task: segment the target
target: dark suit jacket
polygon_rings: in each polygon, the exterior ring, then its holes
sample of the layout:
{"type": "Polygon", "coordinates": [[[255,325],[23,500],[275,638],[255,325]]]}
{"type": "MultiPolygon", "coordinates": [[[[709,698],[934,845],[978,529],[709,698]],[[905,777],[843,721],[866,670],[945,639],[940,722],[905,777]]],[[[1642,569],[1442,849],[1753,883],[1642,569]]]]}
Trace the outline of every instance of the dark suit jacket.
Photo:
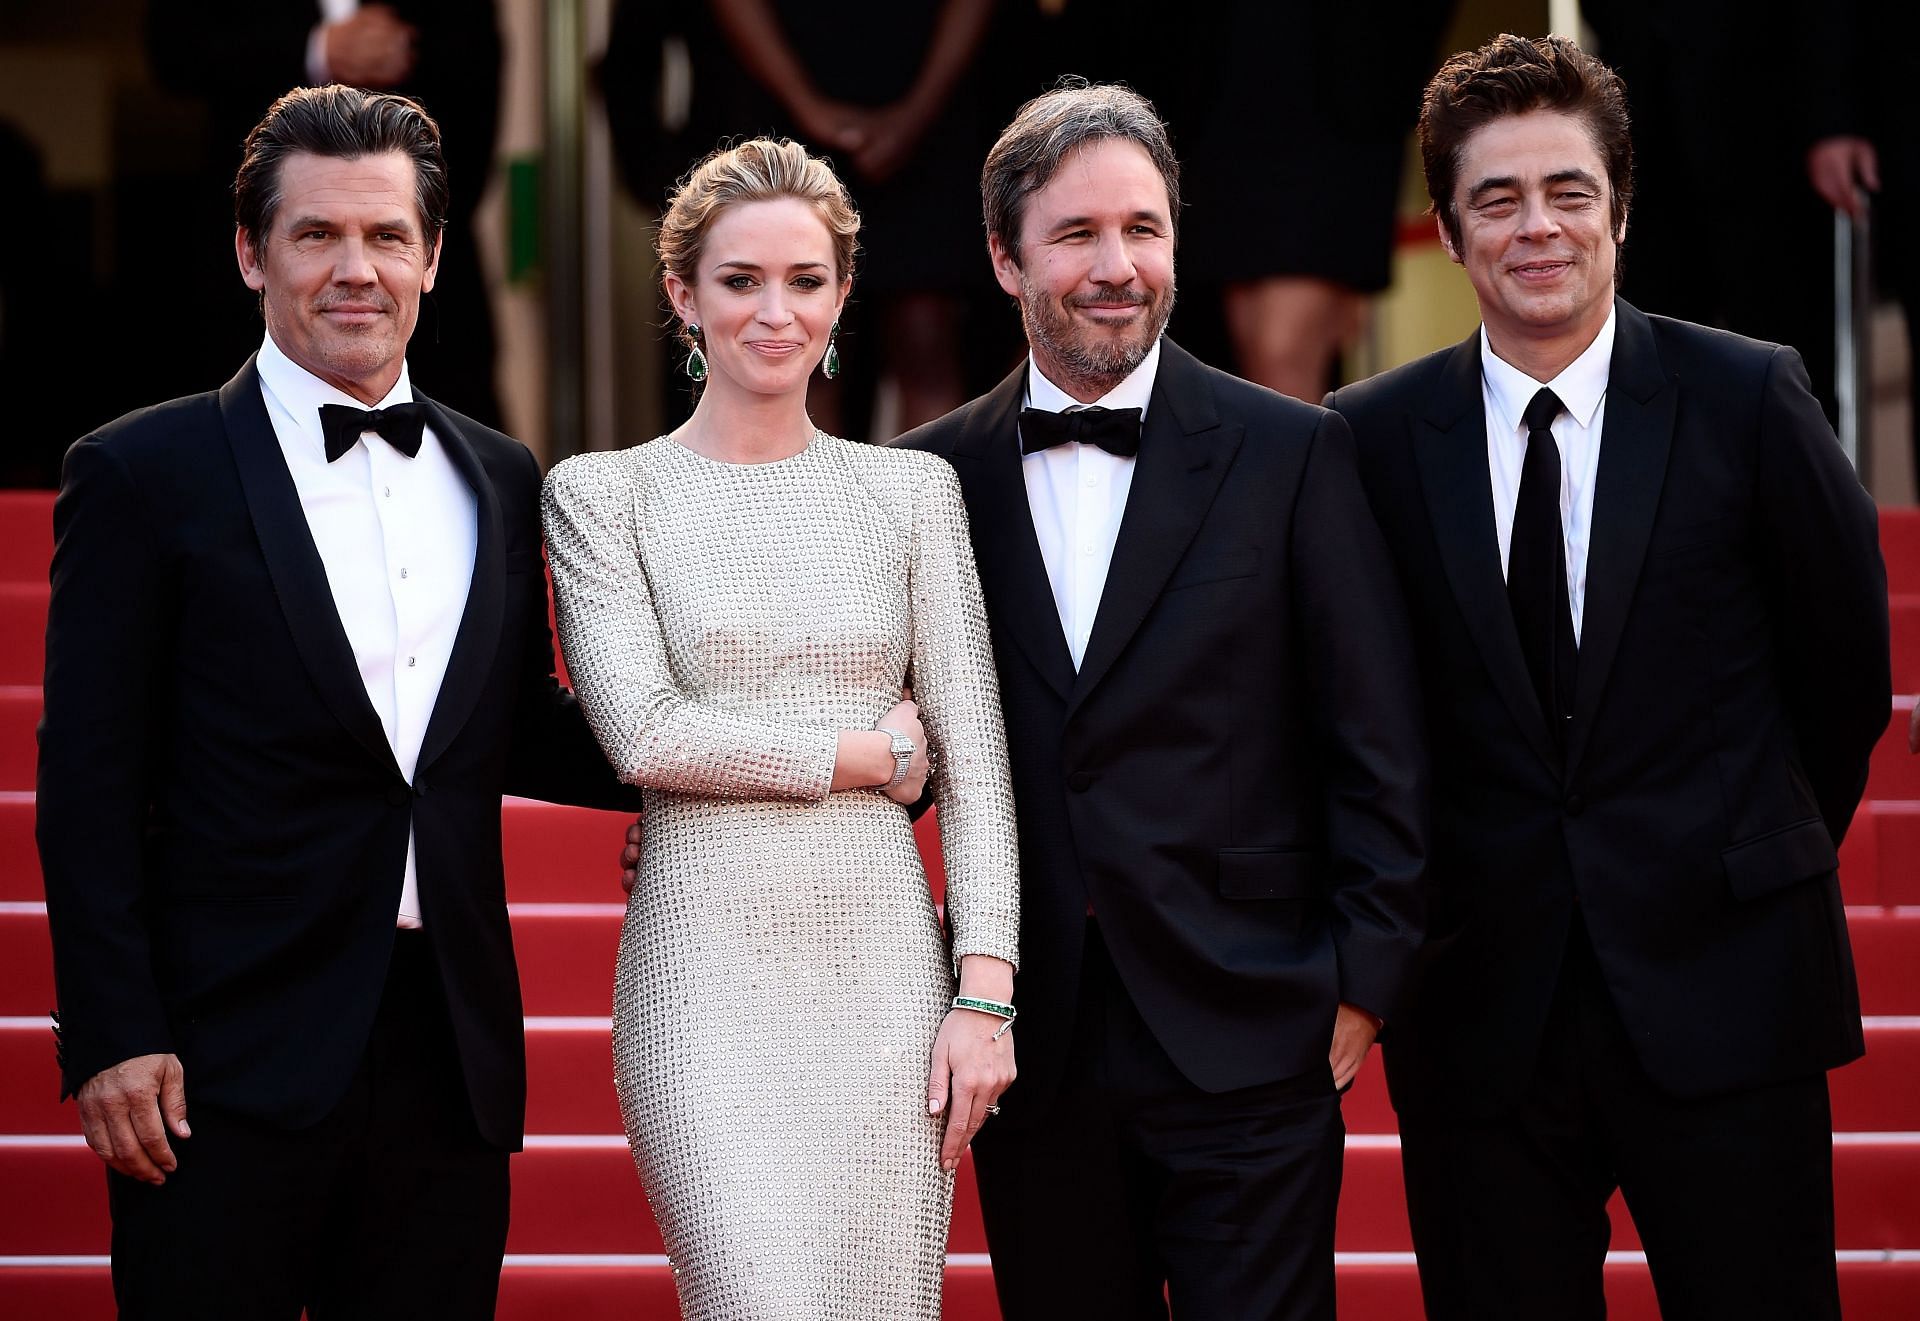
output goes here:
{"type": "Polygon", "coordinates": [[[1074,671],[1036,541],[1021,468],[1017,421],[1025,390],[1025,364],[992,392],[899,441],[950,459],[961,480],[994,635],[1021,841],[1023,965],[1016,981],[1022,1071],[1008,1123],[1045,1106],[1069,1043],[1088,902],[1129,992],[1170,1058],[1198,1088],[1219,1092],[1325,1069],[1334,1011],[1343,999],[1391,1019],[1422,922],[1425,766],[1407,622],[1386,554],[1354,473],[1351,440],[1340,418],[1210,369],[1165,340],[1128,501],[1084,664],[1074,671]]]}
{"type": "Polygon", "coordinates": [[[1437,1107],[1493,1113],[1513,1100],[1539,1045],[1576,902],[1620,1014],[1649,1075],[1666,1090],[1688,1097],[1815,1073],[1856,1057],[1863,1050],[1855,979],[1836,877],[1836,849],[1864,785],[1869,751],[1889,720],[1890,676],[1886,587],[1873,507],[1835,443],[1793,351],[1639,312],[1620,300],[1598,470],[1575,704],[1563,765],[1552,749],[1514,631],[1501,572],[1490,491],[1478,336],[1331,396],[1355,432],[1364,482],[1407,589],[1428,698],[1434,777],[1430,944],[1385,1054],[1394,1101],[1404,1114],[1437,1107]]]}
{"type": "Polygon", "coordinates": [[[162,1051],[181,1055],[189,1097],[294,1129],[321,1119],[342,1094],[364,1047],[381,996],[412,823],[419,889],[479,1127],[492,1144],[518,1146],[524,1107],[522,1014],[503,888],[499,802],[504,792],[613,805],[629,803],[552,668],[537,502],[541,474],[526,448],[430,402],[432,426],[477,496],[478,543],[468,600],[411,785],[402,777],[361,680],[250,361],[222,390],[134,412],[81,440],[70,450],[57,500],[36,819],[55,956],[66,1091],[119,1060],[162,1051]]]}

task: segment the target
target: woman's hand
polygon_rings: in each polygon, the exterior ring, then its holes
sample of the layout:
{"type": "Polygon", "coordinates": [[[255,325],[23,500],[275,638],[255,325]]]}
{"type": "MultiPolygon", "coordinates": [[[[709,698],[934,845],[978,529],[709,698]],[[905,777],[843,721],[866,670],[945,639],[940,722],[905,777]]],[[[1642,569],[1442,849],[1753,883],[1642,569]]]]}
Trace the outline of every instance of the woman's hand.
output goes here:
{"type": "Polygon", "coordinates": [[[941,1169],[951,1172],[956,1169],[961,1155],[988,1118],[990,1110],[1016,1076],[1012,1030],[1000,1031],[1007,1023],[995,1015],[967,1009],[950,1009],[934,1043],[928,1087],[928,1113],[946,1113],[947,1121],[940,1153],[941,1169]]]}
{"type": "Polygon", "coordinates": [[[930,771],[930,758],[926,736],[916,703],[909,699],[900,702],[879,719],[876,729],[897,731],[913,742],[915,748],[906,778],[898,784],[884,783],[883,792],[896,802],[909,806],[918,801],[922,794],[930,771]]]}

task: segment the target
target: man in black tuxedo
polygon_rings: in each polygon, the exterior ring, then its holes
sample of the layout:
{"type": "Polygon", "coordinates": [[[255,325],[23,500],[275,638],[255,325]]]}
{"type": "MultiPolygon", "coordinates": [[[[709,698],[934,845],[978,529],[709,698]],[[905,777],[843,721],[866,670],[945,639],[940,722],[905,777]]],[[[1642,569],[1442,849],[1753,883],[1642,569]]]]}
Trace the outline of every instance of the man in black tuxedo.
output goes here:
{"type": "Polygon", "coordinates": [[[1024,958],[1016,983],[1022,1075],[974,1147],[1001,1308],[1008,1319],[1102,1316],[1196,1318],[1331,1318],[1333,1225],[1344,1145],[1338,1102],[1383,1021],[1400,1013],[1402,977],[1420,937],[1426,781],[1413,653],[1391,566],[1365,502],[1342,419],[1207,367],[1161,336],[1173,302],[1178,167],[1154,107],[1125,88],[1071,84],[1025,105],[989,155],[983,178],[990,252],[1000,286],[1019,303],[1031,354],[997,389],[899,441],[949,458],[961,480],[994,635],[1019,820],[1024,958]]]}
{"type": "MultiPolygon", "coordinates": [[[[1610,1194],[1624,1190],[1667,1318],[1837,1318],[1829,1104],[1824,1072],[1861,1054],[1863,1034],[1835,858],[1891,707],[1887,602],[1874,510],[1834,440],[1794,350],[1639,312],[1613,292],[1633,184],[1624,90],[1616,74],[1565,40],[1504,37],[1446,62],[1427,89],[1420,138],[1442,242],[1473,283],[1483,325],[1463,343],[1332,395],[1359,443],[1361,473],[1410,599],[1435,759],[1429,941],[1385,1052],[1428,1315],[1437,1321],[1600,1317],[1610,1194]]],[[[1719,222],[1762,224],[1749,206],[1719,222]]]]}
{"type": "Polygon", "coordinates": [[[437,128],[413,101],[335,86],[289,93],[254,130],[235,185],[237,261],[268,326],[259,351],[223,389],[132,413],[82,439],[69,451],[57,504],[36,821],[55,956],[64,1089],[77,1097],[88,1144],[110,1165],[114,1282],[123,1317],[244,1318],[491,1317],[508,1215],[507,1154],[520,1146],[524,1108],[523,1022],[501,873],[500,800],[504,791],[612,806],[629,804],[552,669],[533,456],[513,441],[411,391],[404,354],[423,290],[432,287],[448,193],[437,128]]]}

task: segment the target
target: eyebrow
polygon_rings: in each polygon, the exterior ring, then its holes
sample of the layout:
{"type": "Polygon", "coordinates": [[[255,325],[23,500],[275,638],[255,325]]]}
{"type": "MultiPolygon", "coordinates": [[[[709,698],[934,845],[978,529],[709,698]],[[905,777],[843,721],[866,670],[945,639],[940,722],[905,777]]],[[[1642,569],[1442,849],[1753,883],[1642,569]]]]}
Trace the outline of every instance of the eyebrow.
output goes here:
{"type": "MultiPolygon", "coordinates": [[[[1070,216],[1058,219],[1050,225],[1047,232],[1057,232],[1061,230],[1089,226],[1095,223],[1095,216],[1070,216]]],[[[1167,222],[1163,214],[1149,209],[1142,209],[1132,213],[1126,218],[1130,221],[1147,221],[1164,226],[1167,222]]]]}
{"type": "MultiPolygon", "coordinates": [[[[717,269],[731,268],[751,272],[758,272],[763,269],[758,264],[742,260],[734,259],[717,263],[717,269]]],[[[830,269],[828,263],[817,261],[793,262],[788,269],[795,270],[830,269]]]]}
{"type": "MultiPolygon", "coordinates": [[[[1588,171],[1576,168],[1568,168],[1545,175],[1542,182],[1549,185],[1572,182],[1582,184],[1596,191],[1600,190],[1600,181],[1588,171]]],[[[1476,201],[1487,192],[1520,188],[1520,182],[1516,176],[1506,175],[1483,178],[1470,189],[1468,199],[1470,204],[1476,201]]]]}
{"type": "MultiPolygon", "coordinates": [[[[311,214],[298,217],[289,223],[287,233],[297,234],[310,229],[337,230],[343,228],[336,219],[311,214]]],[[[399,218],[390,218],[365,227],[376,232],[396,232],[411,235],[415,232],[415,227],[411,221],[399,218]]]]}

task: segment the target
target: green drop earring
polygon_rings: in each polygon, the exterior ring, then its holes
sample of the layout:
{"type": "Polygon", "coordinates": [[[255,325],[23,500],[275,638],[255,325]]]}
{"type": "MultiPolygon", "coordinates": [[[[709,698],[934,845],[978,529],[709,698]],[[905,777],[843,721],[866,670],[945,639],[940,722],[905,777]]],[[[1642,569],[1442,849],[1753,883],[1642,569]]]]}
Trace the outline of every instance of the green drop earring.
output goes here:
{"type": "Polygon", "coordinates": [[[821,370],[824,377],[829,380],[835,379],[840,374],[841,366],[837,345],[838,322],[836,318],[830,327],[828,344],[821,363],[821,370]]]}
{"type": "Polygon", "coordinates": [[[702,350],[700,339],[701,333],[700,328],[697,324],[687,323],[687,329],[693,341],[691,353],[685,365],[686,375],[696,383],[703,382],[709,374],[708,362],[702,350]]]}

